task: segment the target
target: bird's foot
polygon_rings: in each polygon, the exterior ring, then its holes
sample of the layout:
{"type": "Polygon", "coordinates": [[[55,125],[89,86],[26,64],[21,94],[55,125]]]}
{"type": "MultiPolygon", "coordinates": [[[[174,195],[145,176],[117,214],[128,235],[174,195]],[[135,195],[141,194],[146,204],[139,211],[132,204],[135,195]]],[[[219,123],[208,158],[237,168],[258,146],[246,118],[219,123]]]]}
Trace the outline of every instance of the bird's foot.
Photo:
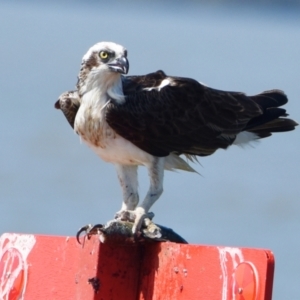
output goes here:
{"type": "Polygon", "coordinates": [[[77,240],[79,244],[81,244],[80,239],[81,234],[85,233],[88,239],[90,239],[92,235],[98,235],[101,243],[133,243],[146,241],[155,241],[159,242],[164,241],[169,241],[179,243],[187,243],[186,241],[171,229],[154,223],[148,218],[145,218],[143,222],[143,226],[137,234],[134,234],[133,231],[134,222],[123,221],[117,220],[113,220],[104,225],[99,224],[92,226],[91,224],[84,226],[80,228],[76,235],[77,240]]]}
{"type": "Polygon", "coordinates": [[[116,213],[115,218],[116,220],[121,221],[125,221],[133,223],[132,231],[134,235],[138,235],[143,227],[147,227],[149,223],[153,219],[154,215],[154,213],[150,212],[145,213],[144,209],[143,209],[139,207],[134,210],[122,210],[116,213]]]}
{"type": "Polygon", "coordinates": [[[77,231],[76,238],[78,243],[81,244],[80,239],[80,235],[84,232],[88,239],[90,239],[91,235],[99,234],[101,230],[104,226],[101,224],[91,225],[93,224],[89,224],[82,227],[77,231]]]}

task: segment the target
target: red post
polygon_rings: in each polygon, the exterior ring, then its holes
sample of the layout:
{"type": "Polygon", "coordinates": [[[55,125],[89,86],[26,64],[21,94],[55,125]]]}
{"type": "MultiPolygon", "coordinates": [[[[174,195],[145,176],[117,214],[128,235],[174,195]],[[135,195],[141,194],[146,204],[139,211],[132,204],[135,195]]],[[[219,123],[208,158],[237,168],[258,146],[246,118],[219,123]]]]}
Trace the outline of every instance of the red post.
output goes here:
{"type": "Polygon", "coordinates": [[[121,244],[101,244],[95,235],[90,240],[86,239],[83,245],[79,245],[74,237],[66,237],[14,234],[5,233],[0,237],[0,299],[10,300],[21,299],[90,300],[115,300],[119,299],[138,300],[193,300],[197,299],[210,300],[271,300],[274,268],[274,257],[270,250],[242,248],[176,244],[172,243],[121,244]]]}

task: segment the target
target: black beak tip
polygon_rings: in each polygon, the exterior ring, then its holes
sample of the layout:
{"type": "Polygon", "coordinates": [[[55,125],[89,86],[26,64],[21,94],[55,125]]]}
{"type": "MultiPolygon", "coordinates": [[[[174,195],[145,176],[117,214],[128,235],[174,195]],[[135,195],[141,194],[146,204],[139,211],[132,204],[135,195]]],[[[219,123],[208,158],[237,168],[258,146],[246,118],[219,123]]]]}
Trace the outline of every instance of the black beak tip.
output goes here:
{"type": "Polygon", "coordinates": [[[117,72],[123,74],[127,74],[129,69],[129,63],[126,57],[120,57],[113,62],[109,64],[109,68],[114,72],[117,72]]]}
{"type": "Polygon", "coordinates": [[[55,103],[54,107],[57,109],[60,109],[61,108],[60,104],[60,100],[57,100],[55,103]]]}

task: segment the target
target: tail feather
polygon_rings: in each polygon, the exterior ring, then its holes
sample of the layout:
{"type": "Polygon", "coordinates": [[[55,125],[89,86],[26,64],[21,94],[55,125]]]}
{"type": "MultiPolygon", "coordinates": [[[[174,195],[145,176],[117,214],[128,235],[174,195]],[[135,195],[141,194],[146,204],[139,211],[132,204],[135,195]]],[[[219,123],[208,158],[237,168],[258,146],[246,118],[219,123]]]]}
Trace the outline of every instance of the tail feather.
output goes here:
{"type": "Polygon", "coordinates": [[[287,103],[288,101],[287,96],[280,90],[269,90],[271,91],[266,91],[258,95],[249,97],[261,107],[263,114],[250,120],[244,130],[257,134],[261,138],[268,137],[274,132],[282,132],[294,130],[298,123],[291,119],[287,118],[288,114],[287,114],[285,109],[279,107],[287,103]]]}
{"type": "Polygon", "coordinates": [[[298,123],[291,119],[285,118],[279,118],[274,120],[273,120],[260,126],[255,127],[252,129],[247,131],[249,131],[255,133],[261,138],[267,137],[276,132],[283,132],[290,131],[294,130],[298,123]]]}
{"type": "Polygon", "coordinates": [[[272,108],[267,108],[267,109],[263,111],[263,114],[250,120],[247,125],[245,129],[246,131],[250,131],[252,129],[260,126],[277,119],[281,117],[287,117],[286,110],[281,108],[271,107],[272,108]]]}
{"type": "Polygon", "coordinates": [[[286,104],[288,101],[288,99],[284,92],[280,90],[275,89],[273,90],[265,91],[260,94],[253,96],[250,97],[253,101],[260,105],[263,109],[266,109],[272,107],[279,107],[286,104]]]}

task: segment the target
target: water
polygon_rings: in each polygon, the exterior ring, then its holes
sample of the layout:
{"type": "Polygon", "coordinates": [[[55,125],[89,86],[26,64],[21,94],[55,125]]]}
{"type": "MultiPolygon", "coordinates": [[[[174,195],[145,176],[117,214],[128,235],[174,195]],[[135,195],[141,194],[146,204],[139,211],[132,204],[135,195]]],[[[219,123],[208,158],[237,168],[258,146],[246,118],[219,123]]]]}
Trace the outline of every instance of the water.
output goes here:
{"type": "MultiPolygon", "coordinates": [[[[19,232],[64,235],[73,235],[82,224],[104,222],[111,218],[121,205],[121,194],[113,167],[97,158],[85,145],[81,145],[62,115],[52,107],[61,93],[74,87],[82,56],[90,46],[99,41],[110,40],[125,45],[129,52],[130,74],[142,74],[160,69],[171,75],[191,77],[218,89],[243,91],[252,94],[274,88],[284,89],[290,100],[287,108],[292,118],[300,120],[299,88],[300,52],[300,26],[299,11],[285,10],[281,8],[207,5],[185,2],[184,6],[170,2],[146,4],[127,2],[121,5],[115,2],[90,2],[86,5],[75,2],[60,4],[9,2],[0,3],[0,35],[2,39],[0,50],[1,129],[0,166],[0,232],[19,232]]],[[[299,130],[277,135],[263,141],[253,148],[232,148],[201,159],[201,165],[194,166],[202,176],[181,172],[175,173],[167,172],[165,178],[165,193],[152,209],[156,214],[155,221],[171,227],[192,243],[268,248],[274,251],[276,258],[276,269],[273,299],[297,299],[299,283],[300,213],[299,161],[298,154],[300,143],[299,130]]],[[[145,195],[148,185],[146,170],[140,169],[140,193],[145,195]]]]}

